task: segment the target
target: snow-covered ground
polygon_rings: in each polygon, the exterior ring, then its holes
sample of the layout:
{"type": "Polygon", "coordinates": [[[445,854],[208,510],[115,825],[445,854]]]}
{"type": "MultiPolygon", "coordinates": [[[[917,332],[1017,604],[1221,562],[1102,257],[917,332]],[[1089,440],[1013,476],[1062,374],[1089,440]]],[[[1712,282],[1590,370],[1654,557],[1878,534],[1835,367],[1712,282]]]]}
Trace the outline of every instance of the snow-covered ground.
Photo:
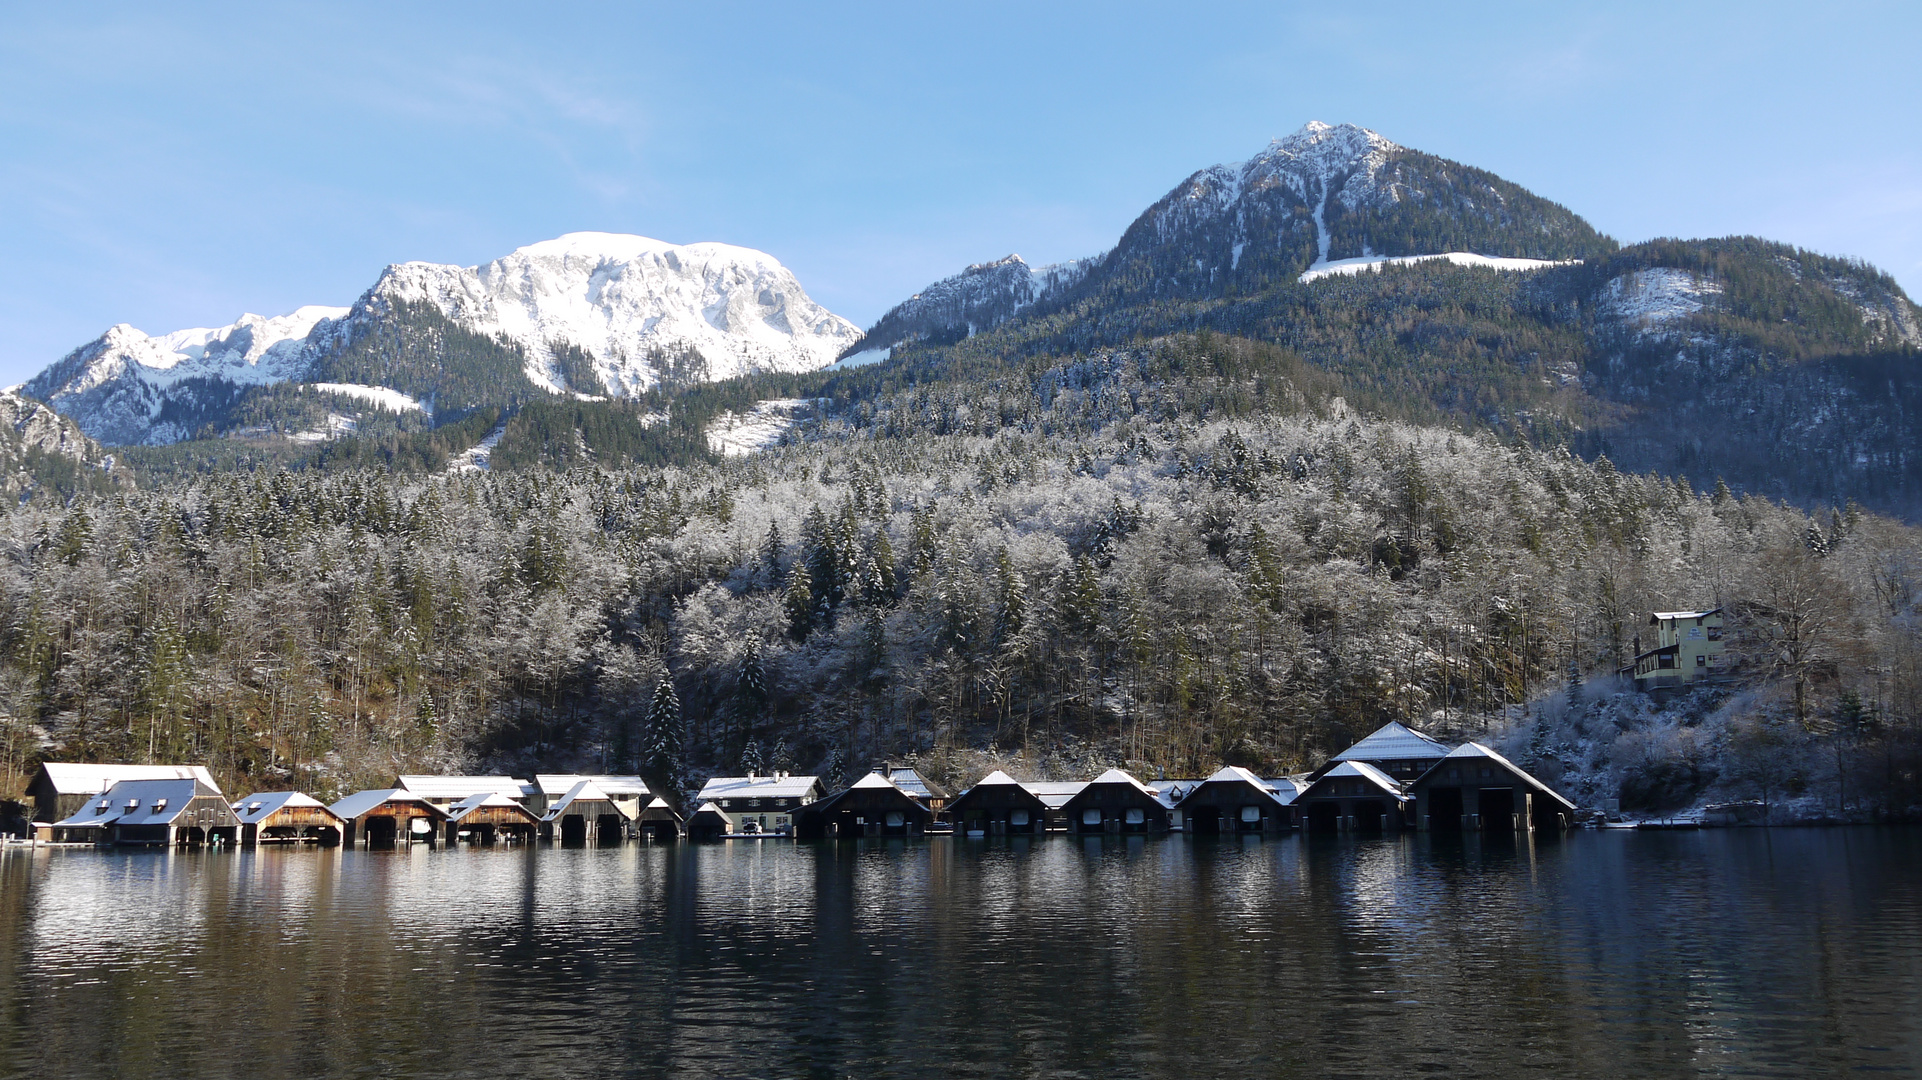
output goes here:
{"type": "Polygon", "coordinates": [[[1580,260],[1545,260],[1505,257],[1490,257],[1468,252],[1457,252],[1401,257],[1369,256],[1327,261],[1324,240],[1323,255],[1298,278],[1303,284],[1332,275],[1351,275],[1375,269],[1388,264],[1403,265],[1435,260],[1444,260],[1458,266],[1484,267],[1507,271],[1525,271],[1573,263],[1580,260]]]}
{"type": "Polygon", "coordinates": [[[377,408],[397,414],[409,411],[419,411],[431,415],[431,409],[421,402],[401,392],[385,387],[343,383],[322,382],[309,384],[314,390],[343,395],[363,401],[377,408]]]}
{"type": "Polygon", "coordinates": [[[448,471],[454,473],[488,471],[491,467],[491,452],[503,438],[509,418],[505,417],[474,446],[449,458],[448,471]]]}
{"type": "Polygon", "coordinates": [[[882,348],[866,349],[838,360],[833,366],[837,368],[852,368],[882,362],[890,358],[892,351],[892,346],[882,348]]]}
{"type": "Polygon", "coordinates": [[[778,443],[782,436],[813,416],[818,407],[817,401],[806,399],[774,399],[757,403],[745,414],[730,412],[721,413],[711,421],[704,434],[711,451],[726,456],[742,456],[758,452],[778,443]]]}
{"type": "Polygon", "coordinates": [[[1619,276],[1609,281],[1602,291],[1598,302],[1599,314],[1605,317],[1625,321],[1644,329],[1659,329],[1703,310],[1708,298],[1723,292],[1719,284],[1681,269],[1658,267],[1619,276]]]}

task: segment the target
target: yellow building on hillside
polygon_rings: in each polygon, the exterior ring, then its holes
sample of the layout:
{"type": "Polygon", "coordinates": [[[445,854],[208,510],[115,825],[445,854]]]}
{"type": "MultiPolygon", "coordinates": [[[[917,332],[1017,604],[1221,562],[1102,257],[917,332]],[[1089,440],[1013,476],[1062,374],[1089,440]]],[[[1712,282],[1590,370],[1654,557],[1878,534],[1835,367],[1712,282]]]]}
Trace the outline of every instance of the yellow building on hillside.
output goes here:
{"type": "Polygon", "coordinates": [[[1726,670],[1723,614],[1720,608],[1700,611],[1656,612],[1651,615],[1650,624],[1656,635],[1654,647],[1639,653],[1626,673],[1631,671],[1637,688],[1645,691],[1689,685],[1721,676],[1726,670]]]}

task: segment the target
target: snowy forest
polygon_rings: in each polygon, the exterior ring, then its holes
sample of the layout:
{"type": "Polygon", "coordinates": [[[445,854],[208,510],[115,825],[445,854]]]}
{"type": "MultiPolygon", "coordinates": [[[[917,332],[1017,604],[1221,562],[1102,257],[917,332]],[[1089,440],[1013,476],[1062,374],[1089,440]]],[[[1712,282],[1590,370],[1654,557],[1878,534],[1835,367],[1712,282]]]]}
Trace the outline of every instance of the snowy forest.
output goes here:
{"type": "Polygon", "coordinates": [[[1202,335],[903,386],[845,403],[765,453],[675,465],[416,473],[360,468],[215,470],[130,489],[21,503],[0,521],[0,788],[17,791],[38,760],[206,761],[229,791],[295,788],[328,798],[409,772],[637,771],[681,796],[708,774],[754,765],[849,777],[882,760],[912,761],[936,781],[967,784],[995,765],[1024,778],[1084,779],[1113,764],[1147,776],[1195,776],[1232,763],[1270,775],[1305,769],[1388,719],[1446,737],[1489,739],[1588,806],[1612,797],[1654,812],[1708,798],[1804,803],[1838,816],[1901,814],[1922,801],[1922,533],[1850,506],[1804,511],[1697,478],[1639,475],[1477,432],[1362,415],[1271,346],[1202,335]],[[1617,678],[1653,610],[1727,608],[1736,681],[1663,704],[1624,693],[1617,678]]]}

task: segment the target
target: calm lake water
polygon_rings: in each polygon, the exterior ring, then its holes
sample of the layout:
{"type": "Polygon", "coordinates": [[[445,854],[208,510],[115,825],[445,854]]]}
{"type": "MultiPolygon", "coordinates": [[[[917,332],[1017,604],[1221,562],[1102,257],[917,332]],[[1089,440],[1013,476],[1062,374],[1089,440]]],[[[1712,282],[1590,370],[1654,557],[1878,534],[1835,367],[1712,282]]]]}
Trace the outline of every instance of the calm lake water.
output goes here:
{"type": "Polygon", "coordinates": [[[992,1077],[1791,1076],[1922,1072],[1922,829],[1840,829],[1482,838],[1068,838],[455,851],[15,852],[0,856],[0,1077],[992,1077]]]}

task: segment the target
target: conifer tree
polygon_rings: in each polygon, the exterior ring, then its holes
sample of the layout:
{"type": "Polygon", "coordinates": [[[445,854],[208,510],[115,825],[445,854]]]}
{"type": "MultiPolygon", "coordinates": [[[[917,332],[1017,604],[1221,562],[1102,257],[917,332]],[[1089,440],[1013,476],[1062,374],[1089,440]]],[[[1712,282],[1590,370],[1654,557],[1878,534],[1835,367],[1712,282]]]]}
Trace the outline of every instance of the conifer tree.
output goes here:
{"type": "Polygon", "coordinates": [[[671,676],[664,674],[655,687],[646,716],[643,760],[648,780],[668,791],[676,790],[682,781],[684,732],[681,704],[671,676]]]}

